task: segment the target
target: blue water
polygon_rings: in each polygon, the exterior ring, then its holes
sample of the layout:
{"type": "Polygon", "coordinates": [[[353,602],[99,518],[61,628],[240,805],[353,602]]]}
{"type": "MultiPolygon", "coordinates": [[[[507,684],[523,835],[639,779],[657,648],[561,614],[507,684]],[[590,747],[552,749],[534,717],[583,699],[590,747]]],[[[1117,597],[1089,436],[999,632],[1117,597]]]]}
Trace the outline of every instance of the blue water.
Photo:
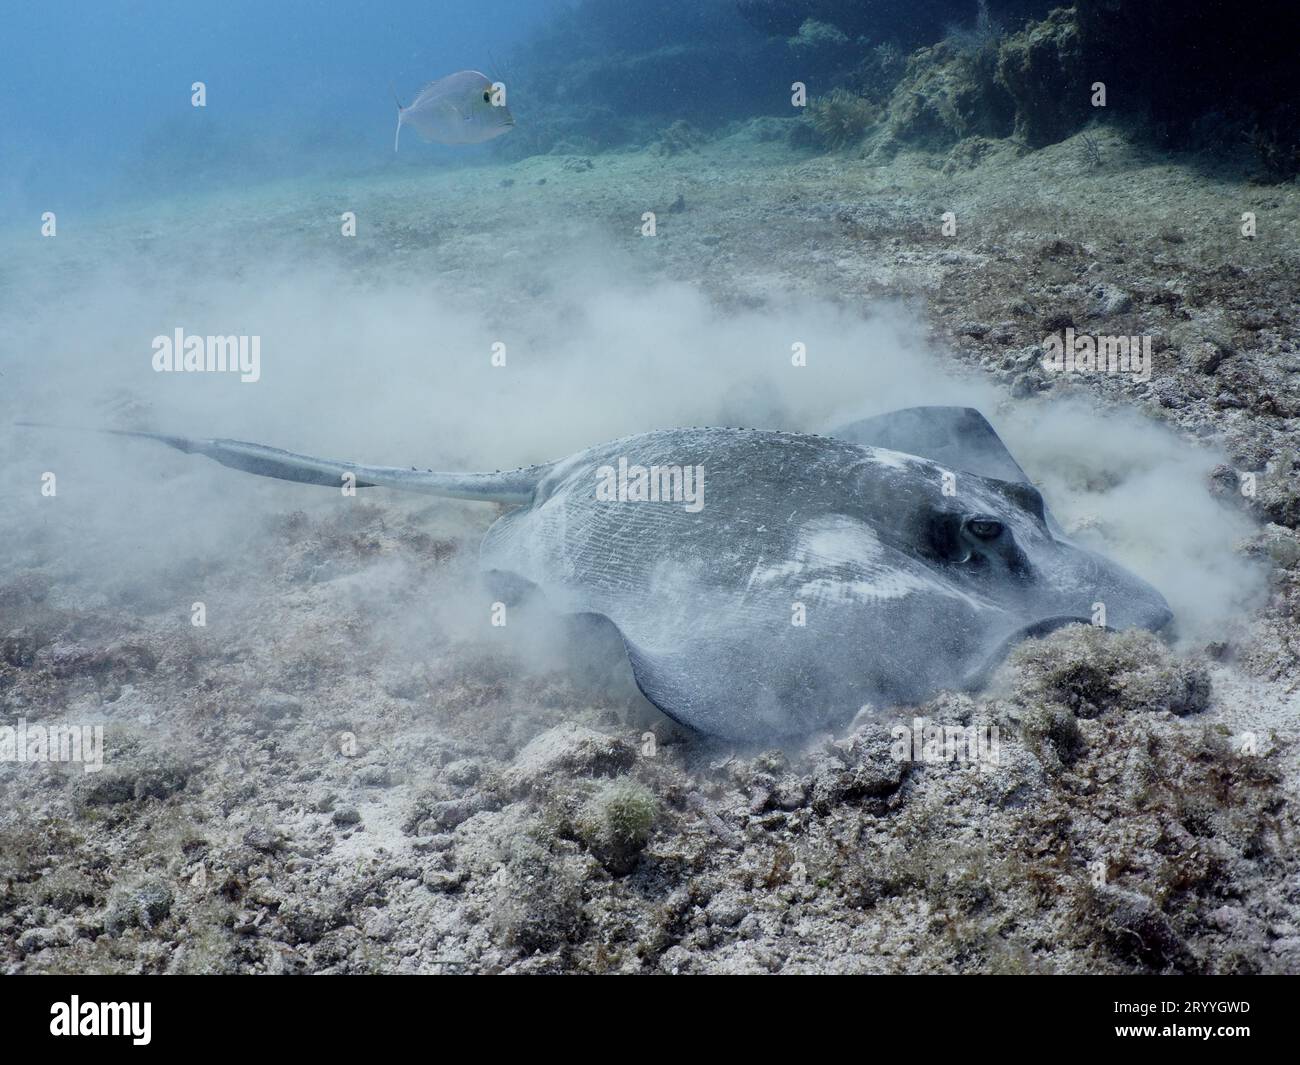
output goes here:
{"type": "MultiPolygon", "coordinates": [[[[909,120],[903,138],[943,151],[965,136],[1020,137],[1036,148],[1060,140],[1103,116],[1082,102],[1090,80],[1102,76],[1120,88],[1107,112],[1139,122],[1139,135],[1164,148],[1254,144],[1267,171],[1284,179],[1300,168],[1289,37],[1234,20],[1222,3],[1188,1],[1178,23],[1160,16],[1175,0],[1086,5],[1087,63],[1060,62],[1049,47],[1031,77],[995,79],[998,43],[1056,5],[1055,0],[498,0],[471,4],[447,0],[0,0],[0,229],[8,230],[47,210],[79,213],[221,186],[248,188],[276,178],[364,174],[380,168],[472,165],[489,157],[509,162],[547,152],[576,155],[656,145],[666,127],[683,120],[706,138],[759,115],[795,119],[791,85],[802,82],[810,100],[843,89],[884,106],[896,91],[922,98],[931,123],[909,120]],[[463,69],[477,69],[508,83],[515,130],[491,144],[445,148],[408,139],[394,157],[395,94],[408,103],[424,84],[463,69]],[[988,62],[975,79],[948,69],[921,90],[903,76],[907,61],[937,68],[952,54],[984,50],[988,62]],[[191,85],[206,84],[206,107],[191,106],[191,85]],[[1032,121],[1054,115],[1063,99],[1078,105],[1036,129],[1032,121]],[[947,51],[918,52],[946,38],[947,51]]],[[[797,151],[838,145],[793,136],[790,145],[797,151]]],[[[1262,5],[1279,13],[1282,0],[1262,5]]]]}
{"type": "Polygon", "coordinates": [[[519,41],[552,15],[561,0],[493,0],[489,5],[430,0],[222,0],[210,4],[175,0],[5,0],[0,5],[0,200],[5,215],[51,209],[80,210],[206,181],[241,181],[323,168],[354,169],[391,162],[394,109],[390,81],[407,101],[424,84],[451,71],[503,63],[519,41]],[[191,107],[191,84],[199,80],[207,85],[207,108],[191,107]]]}

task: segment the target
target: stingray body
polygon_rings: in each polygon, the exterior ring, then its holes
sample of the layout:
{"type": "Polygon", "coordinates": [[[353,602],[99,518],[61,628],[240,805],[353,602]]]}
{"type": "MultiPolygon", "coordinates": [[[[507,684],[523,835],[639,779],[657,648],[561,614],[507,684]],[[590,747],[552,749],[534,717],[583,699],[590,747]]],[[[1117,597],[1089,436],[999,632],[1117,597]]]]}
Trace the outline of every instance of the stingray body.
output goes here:
{"type": "Polygon", "coordinates": [[[1160,593],[1116,564],[1061,537],[1038,494],[979,413],[961,408],[917,408],[844,427],[850,439],[748,429],[704,428],[660,430],[600,445],[553,463],[500,473],[454,474],[315,459],[253,444],[141,434],[258,475],[338,487],[344,480],[517,505],[491,525],[481,547],[482,567],[492,577],[537,589],[560,611],[608,618],[622,636],[637,683],[649,700],[671,717],[706,734],[746,741],[801,735],[843,724],[866,702],[881,706],[918,702],[941,688],[978,687],[1016,641],[1073,622],[1089,622],[1096,603],[1105,603],[1110,626],[1161,628],[1171,617],[1160,593]],[[626,487],[640,483],[638,470],[663,487],[654,498],[626,487]],[[866,442],[888,438],[890,449],[866,442]]]}

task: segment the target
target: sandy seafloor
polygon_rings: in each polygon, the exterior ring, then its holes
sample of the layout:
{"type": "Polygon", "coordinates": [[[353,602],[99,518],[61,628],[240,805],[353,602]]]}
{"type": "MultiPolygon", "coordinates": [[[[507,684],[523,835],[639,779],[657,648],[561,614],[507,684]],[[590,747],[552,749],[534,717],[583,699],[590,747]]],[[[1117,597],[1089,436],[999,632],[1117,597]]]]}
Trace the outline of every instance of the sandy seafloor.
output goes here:
{"type": "MultiPolygon", "coordinates": [[[[0,954],[7,972],[1300,972],[1300,861],[1297,857],[1300,553],[1294,447],[1299,421],[1300,189],[1252,185],[1193,159],[1168,159],[1099,131],[1102,164],[1087,163],[1077,138],[1028,155],[1000,145],[979,163],[913,153],[876,166],[850,155],[796,155],[761,121],[695,151],[535,157],[513,164],[260,186],[61,224],[55,241],[9,239],[0,271],[7,379],[0,436],[7,484],[0,514],[0,707],[4,722],[104,724],[106,768],[0,763],[0,954]],[[537,612],[495,632],[473,578],[475,545],[497,509],[377,491],[341,505],[337,493],[253,479],[143,444],[14,429],[20,416],[226,435],[366,461],[486,469],[542,460],[673,417],[822,430],[860,397],[826,384],[794,402],[710,369],[677,315],[743,345],[761,341],[769,307],[776,364],[786,359],[802,305],[829,308],[807,327],[831,343],[844,315],[866,317],[863,341],[930,352],[1026,440],[1049,439],[1067,396],[1088,412],[1072,476],[1103,495],[1118,459],[1100,428],[1136,415],[1171,427],[1196,503],[1147,515],[1147,551],[1158,555],[1212,507],[1232,516],[1227,575],[1190,572],[1171,602],[1216,604],[1178,644],[1069,629],[1025,650],[981,697],[946,695],[905,715],[1000,726],[997,768],[895,762],[886,723],[871,716],[799,748],[746,751],[675,729],[637,695],[626,672],[537,612]],[[161,382],[147,370],[148,339],[183,322],[194,332],[262,332],[267,340],[262,384],[161,382]],[[1047,380],[1034,345],[1067,322],[1095,332],[1154,335],[1154,378],[1047,380]],[[491,403],[486,352],[506,336],[520,378],[491,403]],[[553,375],[534,349],[561,363],[571,337],[584,358],[553,375]],[[62,471],[56,500],[39,495],[40,473],[62,471]],[[653,359],[657,318],[678,350],[653,359]],[[358,213],[358,237],[338,235],[342,210],[358,213]],[[658,212],[658,237],[637,233],[645,210],[658,212]],[[1257,212],[1259,235],[1242,238],[1241,212],[1257,212]],[[938,233],[945,210],[958,216],[957,238],[938,233]],[[1253,500],[1236,490],[1244,472],[1258,475],[1253,500]],[[208,625],[189,624],[194,601],[206,603],[208,625]],[[450,339],[421,347],[432,322],[450,339]]],[[[926,372],[895,361],[851,380],[889,397],[927,398],[926,372]]],[[[1068,481],[1048,448],[1017,456],[1036,479],[1068,481]]]]}

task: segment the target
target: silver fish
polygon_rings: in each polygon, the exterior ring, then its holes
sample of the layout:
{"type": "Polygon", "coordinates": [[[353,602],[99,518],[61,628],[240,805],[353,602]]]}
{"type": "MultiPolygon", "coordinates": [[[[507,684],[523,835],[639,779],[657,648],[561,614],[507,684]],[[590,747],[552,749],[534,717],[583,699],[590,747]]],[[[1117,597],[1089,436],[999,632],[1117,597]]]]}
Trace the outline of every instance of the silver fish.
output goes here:
{"type": "Polygon", "coordinates": [[[483,73],[476,71],[460,71],[429,84],[406,108],[398,101],[398,120],[394,149],[396,153],[402,125],[410,125],[426,141],[451,145],[482,143],[509,131],[516,123],[503,98],[497,101],[493,82],[483,73]]]}

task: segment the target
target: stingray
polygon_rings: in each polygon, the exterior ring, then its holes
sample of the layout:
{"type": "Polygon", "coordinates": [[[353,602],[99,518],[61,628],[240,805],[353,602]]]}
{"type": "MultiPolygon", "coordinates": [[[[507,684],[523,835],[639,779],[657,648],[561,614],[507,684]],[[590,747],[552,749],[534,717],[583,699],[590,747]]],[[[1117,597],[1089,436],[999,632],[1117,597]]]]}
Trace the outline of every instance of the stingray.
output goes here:
{"type": "Polygon", "coordinates": [[[479,560],[491,587],[540,592],[558,612],[603,618],[619,632],[639,690],[668,717],[706,734],[737,741],[761,741],[836,729],[863,708],[916,704],[944,689],[979,689],[1016,643],[1074,622],[1090,623],[1103,603],[1108,627],[1161,629],[1173,618],[1162,595],[1123,567],[1066,539],[1034,487],[983,416],[968,408],[923,406],[847,425],[830,436],[736,428],[681,428],[647,432],[592,447],[555,462],[495,473],[450,473],[321,459],[245,442],[115,430],[120,435],[148,438],[253,474],[322,486],[386,487],[508,505],[484,535],[479,560]]]}

